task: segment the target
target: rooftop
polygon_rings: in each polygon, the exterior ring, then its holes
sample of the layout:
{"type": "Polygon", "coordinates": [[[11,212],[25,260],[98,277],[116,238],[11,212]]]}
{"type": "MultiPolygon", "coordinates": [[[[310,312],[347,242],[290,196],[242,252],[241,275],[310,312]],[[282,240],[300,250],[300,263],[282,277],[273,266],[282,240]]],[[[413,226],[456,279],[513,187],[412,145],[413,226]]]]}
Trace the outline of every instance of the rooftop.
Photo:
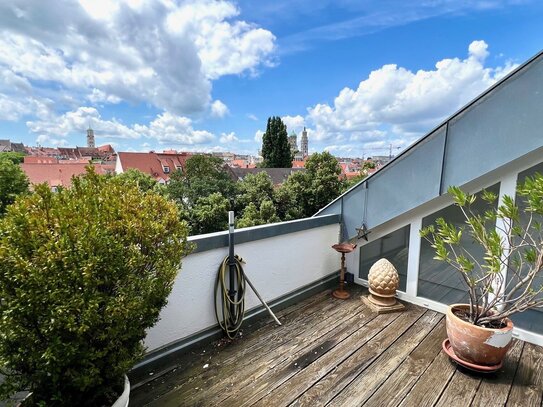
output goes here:
{"type": "Polygon", "coordinates": [[[220,340],[198,348],[172,361],[162,374],[154,374],[132,388],[131,405],[138,406],[306,406],[326,405],[409,406],[469,406],[511,405],[540,406],[543,393],[543,348],[516,339],[502,369],[496,374],[477,374],[457,366],[441,351],[441,344],[446,335],[443,314],[410,304],[404,312],[378,315],[367,308],[360,299],[365,289],[352,287],[352,297],[345,302],[329,296],[329,289],[276,313],[283,325],[279,327],[269,318],[261,319],[244,329],[242,337],[232,342],[220,340]]]}

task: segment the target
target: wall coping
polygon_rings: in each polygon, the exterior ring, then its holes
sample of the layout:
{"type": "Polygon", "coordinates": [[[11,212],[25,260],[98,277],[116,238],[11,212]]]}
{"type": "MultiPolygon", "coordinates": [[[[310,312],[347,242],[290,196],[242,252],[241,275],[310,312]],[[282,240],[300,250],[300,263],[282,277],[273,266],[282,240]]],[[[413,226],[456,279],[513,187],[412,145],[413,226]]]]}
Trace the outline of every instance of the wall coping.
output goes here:
{"type": "MultiPolygon", "coordinates": [[[[297,232],[334,224],[339,224],[340,220],[340,215],[336,214],[327,215],[307,218],[246,228],[238,229],[234,231],[234,238],[235,244],[240,244],[297,232]]],[[[188,241],[195,245],[194,249],[191,254],[203,252],[224,247],[228,247],[228,239],[229,231],[223,231],[214,233],[201,235],[189,236],[188,241]]]]}

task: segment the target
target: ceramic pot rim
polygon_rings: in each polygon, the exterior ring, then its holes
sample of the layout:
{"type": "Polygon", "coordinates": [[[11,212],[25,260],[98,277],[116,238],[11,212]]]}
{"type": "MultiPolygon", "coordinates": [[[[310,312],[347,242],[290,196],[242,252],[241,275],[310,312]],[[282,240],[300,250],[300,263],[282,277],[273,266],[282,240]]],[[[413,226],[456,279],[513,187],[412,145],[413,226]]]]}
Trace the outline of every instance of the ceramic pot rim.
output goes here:
{"type": "Polygon", "coordinates": [[[452,304],[448,306],[447,313],[447,317],[453,318],[463,325],[473,327],[484,331],[493,332],[499,331],[503,332],[507,332],[513,330],[513,322],[509,318],[505,318],[506,326],[502,328],[490,328],[484,327],[477,325],[472,324],[456,316],[452,311],[455,309],[470,309],[470,304],[458,303],[456,304],[452,304]]]}

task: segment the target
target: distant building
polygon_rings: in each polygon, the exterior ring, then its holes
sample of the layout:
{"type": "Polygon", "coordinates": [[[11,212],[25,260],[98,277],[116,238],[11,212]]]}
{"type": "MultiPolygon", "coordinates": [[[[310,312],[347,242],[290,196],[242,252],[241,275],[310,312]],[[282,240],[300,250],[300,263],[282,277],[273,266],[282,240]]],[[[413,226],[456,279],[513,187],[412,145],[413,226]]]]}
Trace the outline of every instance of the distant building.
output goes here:
{"type": "Polygon", "coordinates": [[[89,127],[87,130],[87,147],[90,148],[95,148],[95,138],[93,129],[89,126],[89,127]]]}
{"type": "Polygon", "coordinates": [[[161,153],[151,152],[147,153],[125,152],[118,152],[115,170],[117,174],[122,173],[130,169],[136,169],[148,174],[157,180],[160,184],[165,184],[169,182],[171,174],[177,170],[185,171],[185,161],[193,155],[185,152],[179,153],[165,152],[161,153]]]}
{"type": "Polygon", "coordinates": [[[302,158],[304,158],[308,156],[308,138],[306,129],[304,126],[304,129],[302,133],[301,144],[301,148],[300,148],[302,156],[302,158]]]}
{"type": "Polygon", "coordinates": [[[55,158],[59,160],[79,160],[83,159],[90,160],[99,160],[105,162],[114,162],[116,158],[116,153],[112,146],[108,144],[97,147],[60,147],[56,148],[46,147],[25,147],[26,152],[29,156],[40,157],[48,157],[55,158]]]}
{"type": "Polygon", "coordinates": [[[293,130],[290,135],[288,137],[288,141],[292,154],[294,154],[300,150],[298,150],[297,139],[297,135],[293,130]]]}
{"type": "Polygon", "coordinates": [[[82,160],[59,160],[55,158],[47,157],[25,157],[24,163],[20,164],[22,169],[28,177],[31,184],[34,185],[43,183],[47,183],[52,190],[56,190],[59,187],[70,187],[73,176],[78,176],[84,174],[87,166],[92,165],[98,174],[104,174],[113,173],[115,169],[114,164],[94,164],[88,161],[82,160]]]}
{"type": "Polygon", "coordinates": [[[24,143],[14,143],[9,140],[10,139],[0,139],[0,152],[14,152],[25,153],[25,148],[23,144],[24,143]]]}

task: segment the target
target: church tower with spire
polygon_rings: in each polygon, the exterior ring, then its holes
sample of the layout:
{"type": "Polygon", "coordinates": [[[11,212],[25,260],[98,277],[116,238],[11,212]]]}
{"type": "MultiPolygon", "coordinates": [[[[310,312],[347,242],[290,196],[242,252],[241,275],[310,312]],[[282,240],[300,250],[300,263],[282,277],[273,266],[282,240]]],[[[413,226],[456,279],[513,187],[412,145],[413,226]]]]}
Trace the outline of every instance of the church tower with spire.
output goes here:
{"type": "Polygon", "coordinates": [[[305,126],[302,133],[301,142],[301,151],[302,155],[304,158],[308,156],[308,138],[306,129],[305,126]]]}
{"type": "Polygon", "coordinates": [[[87,130],[87,147],[91,148],[95,148],[95,140],[94,133],[93,129],[92,129],[89,124],[89,128],[87,130]]]}

